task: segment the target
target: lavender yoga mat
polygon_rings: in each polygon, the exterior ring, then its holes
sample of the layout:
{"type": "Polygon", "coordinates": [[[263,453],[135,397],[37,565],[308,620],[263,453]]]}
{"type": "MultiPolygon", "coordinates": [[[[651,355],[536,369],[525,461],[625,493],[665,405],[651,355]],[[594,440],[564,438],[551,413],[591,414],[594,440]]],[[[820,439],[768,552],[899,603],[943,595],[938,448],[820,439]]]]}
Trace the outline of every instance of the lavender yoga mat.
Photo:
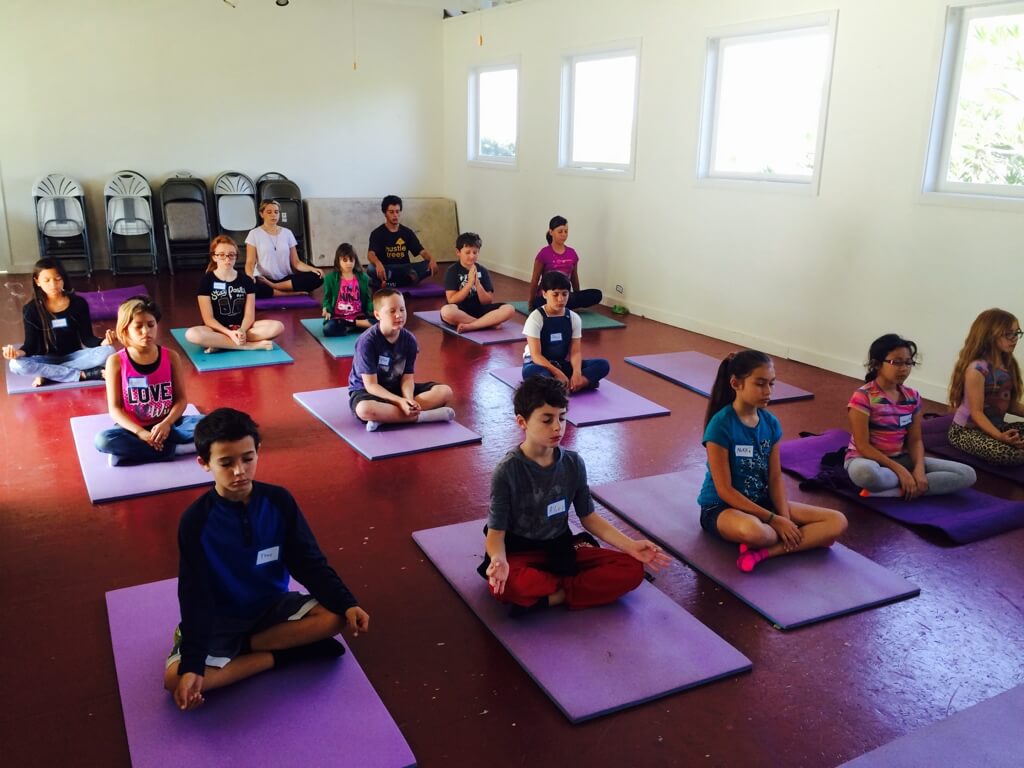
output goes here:
{"type": "MultiPolygon", "coordinates": [[[[960,450],[949,443],[947,434],[953,419],[953,413],[939,417],[922,420],[922,437],[924,445],[927,451],[941,457],[967,464],[975,468],[997,476],[1003,477],[1024,485],[1024,465],[1012,467],[991,464],[977,457],[960,450]]],[[[1020,425],[1024,429],[1024,422],[1020,425]]]]}
{"type": "Polygon", "coordinates": [[[954,766],[958,768],[1019,768],[1024,762],[1024,757],[1019,738],[1020,725],[1024,720],[1024,686],[1019,686],[961,711],[949,717],[915,731],[844,764],[839,768],[936,768],[940,766],[954,766]]]}
{"type": "Polygon", "coordinates": [[[525,339],[523,335],[523,326],[514,320],[505,321],[500,327],[462,333],[458,333],[455,328],[445,323],[441,319],[439,310],[415,312],[415,316],[436,327],[453,335],[481,345],[486,345],[519,341],[525,344],[525,339]]]}
{"type": "Polygon", "coordinates": [[[443,286],[436,283],[426,282],[410,286],[400,286],[396,289],[400,291],[407,297],[414,298],[427,298],[445,296],[445,290],[443,286]]]}
{"type": "Polygon", "coordinates": [[[323,333],[323,318],[311,318],[299,320],[302,325],[324,348],[334,359],[354,356],[356,342],[360,335],[359,333],[351,333],[344,336],[332,337],[326,337],[323,333]]]}
{"type": "Polygon", "coordinates": [[[226,688],[207,693],[205,704],[193,712],[179,712],[161,684],[161,675],[179,617],[176,578],[105,593],[119,691],[133,768],[196,768],[204,766],[257,768],[261,766],[350,766],[354,768],[402,768],[416,764],[410,748],[350,651],[340,659],[309,662],[281,671],[271,671],[226,688]]]}
{"type": "Polygon", "coordinates": [[[484,543],[483,519],[415,532],[412,538],[471,609],[571,722],[577,723],[745,671],[752,667],[749,660],[647,581],[612,605],[580,611],[552,610],[513,619],[508,616],[508,607],[495,601],[476,569],[482,559],[484,543]]]}
{"type": "Polygon", "coordinates": [[[908,525],[928,527],[941,531],[957,544],[970,543],[1024,526],[1024,502],[1010,501],[969,489],[942,496],[926,496],[908,502],[898,498],[873,496],[861,497],[841,466],[824,470],[820,463],[823,455],[847,446],[850,434],[842,430],[829,430],[821,435],[785,441],[780,444],[780,454],[783,469],[805,480],[811,481],[859,504],[908,525]]]}
{"type": "MultiPolygon", "coordinates": [[[[669,410],[604,378],[596,390],[588,390],[571,396],[566,418],[572,424],[579,427],[643,418],[668,415],[669,410]]],[[[516,388],[522,380],[522,368],[518,366],[489,370],[490,374],[510,387],[516,388]]]]}
{"type": "Polygon", "coordinates": [[[364,424],[351,412],[347,387],[295,393],[293,397],[312,414],[330,428],[363,456],[371,460],[400,456],[419,452],[480,442],[481,436],[457,422],[446,422],[387,426],[373,432],[367,432],[364,424]]]}
{"type": "MultiPolygon", "coordinates": [[[[696,351],[679,352],[641,355],[626,357],[626,362],[677,384],[683,387],[706,397],[709,395],[721,361],[710,356],[696,351]]],[[[813,398],[813,393],[777,380],[772,397],[772,403],[779,403],[813,398]]]]}
{"type": "Polygon", "coordinates": [[[149,295],[145,285],[140,284],[126,287],[110,289],[93,292],[77,291],[77,295],[84,299],[90,308],[90,316],[93,321],[103,319],[116,319],[118,309],[121,303],[136,295],[149,295]]]}
{"type": "MultiPolygon", "coordinates": [[[[115,425],[108,413],[74,417],[70,421],[75,446],[90,500],[95,503],[199,486],[212,483],[211,475],[198,466],[195,454],[184,454],[171,461],[111,467],[108,462],[108,456],[96,450],[94,440],[98,433],[115,425]]],[[[186,408],[185,415],[195,415],[200,413],[192,404],[186,408]]]]}
{"type": "Polygon", "coordinates": [[[298,295],[278,296],[266,298],[257,298],[255,304],[257,310],[271,310],[301,308],[320,308],[321,304],[318,300],[306,294],[296,294],[298,295]]]}
{"type": "Polygon", "coordinates": [[[171,329],[172,335],[185,354],[199,372],[204,372],[287,364],[294,362],[291,356],[275,343],[272,350],[223,350],[211,353],[205,353],[203,348],[186,340],[185,335],[188,329],[182,328],[171,329]]]}
{"type": "Polygon", "coordinates": [[[738,546],[714,538],[701,530],[696,500],[705,471],[703,467],[693,467],[684,471],[601,485],[591,488],[594,497],[700,572],[731,592],[742,601],[780,628],[791,629],[918,595],[919,589],[876,563],[838,543],[827,549],[814,550],[762,561],[752,573],[742,573],[736,565],[738,546]]]}
{"type": "Polygon", "coordinates": [[[8,395],[47,392],[59,390],[101,387],[105,386],[105,380],[78,381],[67,383],[52,383],[39,387],[31,386],[35,376],[14,374],[9,366],[5,364],[6,380],[6,386],[8,395]]]}

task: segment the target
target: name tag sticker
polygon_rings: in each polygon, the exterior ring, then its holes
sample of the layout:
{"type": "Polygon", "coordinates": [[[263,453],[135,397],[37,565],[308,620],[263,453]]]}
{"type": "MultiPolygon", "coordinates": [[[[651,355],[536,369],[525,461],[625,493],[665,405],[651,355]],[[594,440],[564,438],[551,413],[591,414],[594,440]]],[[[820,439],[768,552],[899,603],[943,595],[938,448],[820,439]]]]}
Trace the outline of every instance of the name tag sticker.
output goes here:
{"type": "Polygon", "coordinates": [[[279,545],[259,551],[257,555],[256,565],[261,565],[269,562],[273,562],[279,560],[279,545]]]}
{"type": "Polygon", "coordinates": [[[562,339],[562,333],[558,332],[560,333],[552,333],[550,336],[550,341],[554,342],[561,341],[562,339]]]}
{"type": "Polygon", "coordinates": [[[550,503],[547,507],[547,516],[551,517],[566,513],[567,509],[566,500],[563,498],[550,503]]]}
{"type": "Polygon", "coordinates": [[[147,377],[128,377],[128,387],[132,389],[143,389],[147,387],[147,377]]]}
{"type": "Polygon", "coordinates": [[[219,282],[215,281],[213,284],[213,289],[222,291],[226,290],[226,282],[219,282]]]}
{"type": "Polygon", "coordinates": [[[386,355],[381,355],[378,359],[378,366],[386,368],[390,366],[391,360],[390,356],[386,355]]]}
{"type": "Polygon", "coordinates": [[[903,427],[911,424],[913,419],[913,414],[906,414],[899,417],[899,426],[903,427]]]}
{"type": "Polygon", "coordinates": [[[754,445],[737,445],[735,448],[735,456],[737,457],[752,458],[754,454],[754,445]]]}
{"type": "Polygon", "coordinates": [[[67,318],[56,318],[52,320],[51,325],[53,329],[59,329],[68,327],[67,318]]]}

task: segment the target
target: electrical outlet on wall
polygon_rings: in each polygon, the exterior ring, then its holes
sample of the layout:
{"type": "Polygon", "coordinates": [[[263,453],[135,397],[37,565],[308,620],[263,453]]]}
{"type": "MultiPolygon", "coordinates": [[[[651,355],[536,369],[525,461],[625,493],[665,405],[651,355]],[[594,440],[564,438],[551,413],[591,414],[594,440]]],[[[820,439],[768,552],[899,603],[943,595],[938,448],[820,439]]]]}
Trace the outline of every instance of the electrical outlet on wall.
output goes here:
{"type": "Polygon", "coordinates": [[[624,297],[625,293],[625,289],[623,285],[621,284],[616,284],[615,289],[616,293],[624,297]]]}

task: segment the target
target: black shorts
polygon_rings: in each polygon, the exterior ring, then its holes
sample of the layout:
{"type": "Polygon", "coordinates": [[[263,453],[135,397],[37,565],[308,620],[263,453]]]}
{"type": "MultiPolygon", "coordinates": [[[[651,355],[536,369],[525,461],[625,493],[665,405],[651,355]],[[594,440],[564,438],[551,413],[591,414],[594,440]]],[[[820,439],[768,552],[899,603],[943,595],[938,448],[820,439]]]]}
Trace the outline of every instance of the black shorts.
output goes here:
{"type": "Polygon", "coordinates": [[[457,308],[475,318],[478,319],[490,312],[500,308],[505,305],[501,303],[480,304],[479,302],[465,302],[464,304],[456,305],[457,308]]]}
{"type": "MultiPolygon", "coordinates": [[[[371,394],[364,389],[350,389],[349,394],[349,400],[350,408],[355,415],[356,413],[356,407],[360,402],[367,401],[371,401],[394,404],[389,401],[371,394]]],[[[414,397],[428,391],[438,384],[436,382],[432,382],[415,383],[413,393],[414,397]]],[[[400,392],[395,394],[400,396],[400,392]]]]}
{"type": "MultiPolygon", "coordinates": [[[[246,639],[255,634],[282,623],[301,619],[319,602],[309,595],[295,592],[288,592],[283,594],[261,614],[252,618],[244,618],[216,616],[211,629],[206,662],[207,666],[223,667],[231,660],[240,654],[246,639]]],[[[180,660],[181,633],[180,626],[175,630],[173,647],[166,661],[166,667],[180,660]]]]}

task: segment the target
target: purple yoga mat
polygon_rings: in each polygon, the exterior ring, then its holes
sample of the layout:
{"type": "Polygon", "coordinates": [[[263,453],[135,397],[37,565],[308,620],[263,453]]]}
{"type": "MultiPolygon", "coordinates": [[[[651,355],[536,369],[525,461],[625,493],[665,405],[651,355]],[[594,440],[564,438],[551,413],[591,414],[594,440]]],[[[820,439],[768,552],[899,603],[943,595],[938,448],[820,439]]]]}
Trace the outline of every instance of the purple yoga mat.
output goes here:
{"type": "MultiPolygon", "coordinates": [[[[679,352],[643,355],[625,357],[626,362],[673,382],[683,387],[706,397],[709,395],[721,361],[710,356],[696,351],[679,352]]],[[[772,397],[772,403],[779,403],[813,398],[813,393],[777,380],[772,397]]]]}
{"type": "Polygon", "coordinates": [[[145,285],[140,284],[126,287],[110,289],[93,292],[77,291],[77,295],[84,299],[90,308],[90,316],[93,321],[101,319],[116,319],[118,309],[121,303],[136,295],[149,295],[145,285]]]}
{"type": "Polygon", "coordinates": [[[176,579],[170,579],[105,593],[117,677],[132,766],[137,768],[170,766],[174,768],[288,766],[350,766],[354,768],[403,768],[416,764],[410,748],[350,650],[342,659],[307,662],[282,671],[269,671],[232,686],[207,693],[205,704],[193,712],[180,712],[162,686],[161,676],[179,614],[176,579]]]}
{"type": "MultiPolygon", "coordinates": [[[[114,426],[114,422],[107,413],[71,418],[71,427],[76,449],[90,500],[95,503],[199,486],[212,483],[212,477],[198,465],[195,454],[182,455],[171,461],[113,467],[109,465],[107,455],[95,450],[94,437],[103,430],[114,426]]],[[[195,415],[199,413],[194,406],[188,405],[185,415],[195,415]]]]}
{"type": "Polygon", "coordinates": [[[1006,500],[971,489],[966,489],[944,496],[925,496],[908,502],[898,498],[873,496],[861,497],[841,466],[823,472],[820,462],[823,455],[846,446],[850,438],[849,432],[841,430],[829,430],[821,435],[785,441],[780,444],[780,455],[783,469],[805,480],[809,480],[875,511],[908,525],[929,527],[941,531],[957,544],[970,543],[1024,526],[1024,502],[1006,500]]]}
{"type": "Polygon", "coordinates": [[[414,540],[465,602],[571,722],[577,723],[751,669],[750,661],[647,581],[612,605],[578,611],[555,609],[514,619],[508,616],[509,609],[491,597],[486,583],[476,571],[484,550],[483,520],[414,532],[414,540]]]}
{"type": "Polygon", "coordinates": [[[704,467],[692,467],[684,471],[601,485],[591,489],[594,497],[700,572],[726,589],[781,629],[790,629],[918,595],[919,589],[885,568],[838,543],[827,549],[818,549],[770,559],[759,564],[753,573],[743,573],[735,565],[739,547],[710,536],[701,529],[696,499],[705,473],[704,467]]]}
{"type": "Polygon", "coordinates": [[[299,295],[280,296],[265,298],[257,298],[255,304],[257,310],[270,310],[300,308],[320,308],[321,304],[318,300],[306,294],[297,294],[299,295]]]}
{"type": "MultiPolygon", "coordinates": [[[[571,395],[566,420],[576,426],[581,427],[658,416],[669,415],[669,410],[618,385],[604,378],[597,389],[586,391],[571,395]]],[[[510,387],[516,388],[522,381],[522,370],[521,366],[488,370],[490,374],[510,387]]]]}
{"type": "Polygon", "coordinates": [[[393,457],[442,448],[481,442],[481,436],[457,422],[445,422],[388,426],[373,432],[367,432],[364,423],[355,417],[349,406],[348,387],[294,393],[293,397],[312,414],[330,428],[363,456],[371,460],[393,457]]]}
{"type": "Polygon", "coordinates": [[[481,345],[486,345],[519,341],[525,344],[525,338],[523,334],[523,325],[515,320],[507,320],[499,328],[491,328],[459,334],[455,328],[445,323],[441,319],[439,310],[429,311],[414,312],[415,316],[432,325],[444,331],[453,335],[481,345]]]}
{"type": "MultiPolygon", "coordinates": [[[[1024,485],[1024,464],[1014,467],[993,465],[977,457],[962,451],[950,444],[947,437],[948,430],[953,418],[953,414],[949,414],[939,417],[922,420],[922,437],[925,448],[930,453],[952,460],[961,462],[988,473],[1015,481],[1020,484],[1024,485]]],[[[1024,422],[1020,425],[1024,430],[1024,422]]]]}
{"type": "Polygon", "coordinates": [[[911,733],[842,765],[840,768],[937,768],[944,766],[959,768],[1019,768],[1024,762],[1024,751],[1021,747],[1019,733],[1021,724],[1024,720],[1024,686],[1019,686],[911,733]]]}
{"type": "Polygon", "coordinates": [[[31,386],[35,376],[14,374],[8,365],[4,365],[6,376],[6,386],[8,395],[47,392],[59,390],[101,387],[105,386],[105,380],[78,381],[67,383],[53,383],[38,387],[31,386]]]}
{"type": "Polygon", "coordinates": [[[400,291],[407,297],[414,298],[428,298],[444,296],[446,291],[443,286],[439,284],[430,282],[425,282],[410,286],[400,286],[396,289],[400,291]]]}

